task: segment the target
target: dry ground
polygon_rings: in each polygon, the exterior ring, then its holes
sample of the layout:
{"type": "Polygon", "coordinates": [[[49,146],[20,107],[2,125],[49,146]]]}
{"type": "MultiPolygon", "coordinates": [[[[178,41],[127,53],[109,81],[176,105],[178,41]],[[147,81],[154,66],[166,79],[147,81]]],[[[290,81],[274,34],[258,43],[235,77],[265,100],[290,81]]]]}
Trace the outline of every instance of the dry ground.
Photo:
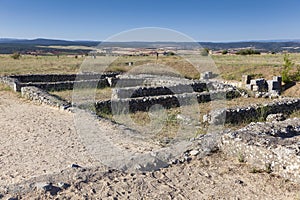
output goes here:
{"type": "MultiPolygon", "coordinates": [[[[63,112],[46,106],[36,105],[19,98],[17,94],[7,91],[0,91],[0,121],[1,129],[0,162],[1,172],[0,186],[21,183],[31,178],[53,173],[65,181],[72,184],[70,188],[58,194],[58,199],[80,199],[84,198],[91,199],[111,199],[115,197],[119,199],[243,199],[299,199],[300,186],[265,172],[253,173],[252,168],[245,163],[239,163],[236,158],[232,159],[218,153],[204,159],[199,160],[195,157],[190,163],[180,164],[152,173],[125,173],[114,171],[110,173],[91,157],[80,142],[73,124],[73,117],[71,113],[63,112]],[[72,170],[67,174],[69,178],[65,179],[64,174],[59,171],[68,169],[71,163],[77,163],[85,167],[91,167],[85,173],[72,170]],[[82,181],[81,177],[88,176],[88,181],[82,181]]],[[[24,195],[24,199],[49,199],[54,198],[47,194],[37,191],[32,191],[24,195]]]]}

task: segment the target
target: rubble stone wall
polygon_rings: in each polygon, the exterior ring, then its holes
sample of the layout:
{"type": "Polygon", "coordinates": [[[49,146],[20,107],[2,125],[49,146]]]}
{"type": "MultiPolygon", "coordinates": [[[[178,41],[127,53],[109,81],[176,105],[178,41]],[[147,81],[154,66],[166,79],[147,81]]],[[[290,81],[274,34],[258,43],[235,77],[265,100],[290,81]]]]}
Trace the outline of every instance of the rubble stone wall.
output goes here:
{"type": "Polygon", "coordinates": [[[189,93],[196,92],[202,92],[208,89],[206,83],[202,82],[197,82],[199,83],[185,84],[178,84],[170,86],[152,87],[135,87],[119,88],[115,88],[115,94],[116,98],[134,98],[146,96],[171,95],[174,94],[179,94],[186,93],[191,92],[189,93]]]}
{"type": "Polygon", "coordinates": [[[18,81],[22,83],[35,82],[59,82],[70,81],[81,80],[85,80],[102,79],[108,77],[115,77],[120,74],[119,73],[115,73],[111,72],[112,73],[96,74],[46,74],[18,75],[9,76],[10,78],[14,78],[18,80],[18,81]]]}
{"type": "Polygon", "coordinates": [[[42,104],[48,105],[64,110],[70,107],[71,107],[71,105],[70,103],[63,100],[56,96],[50,94],[44,90],[41,89],[37,87],[30,86],[28,87],[22,87],[21,89],[21,93],[22,97],[23,97],[37,103],[42,104]]]}
{"type": "Polygon", "coordinates": [[[245,107],[234,108],[230,109],[226,109],[214,111],[210,114],[209,119],[210,117],[210,123],[213,124],[230,123],[235,124],[248,122],[255,121],[260,121],[265,120],[268,115],[271,114],[281,113],[288,114],[292,113],[293,111],[300,110],[300,99],[293,99],[287,98],[289,99],[277,100],[267,104],[261,105],[256,105],[245,107]]]}
{"type": "MultiPolygon", "coordinates": [[[[111,108],[120,110],[125,109],[130,112],[144,111],[148,111],[151,106],[158,104],[166,108],[170,108],[183,106],[192,104],[197,103],[201,103],[208,102],[212,100],[218,100],[216,99],[224,100],[227,98],[237,98],[240,94],[236,91],[219,90],[217,91],[206,92],[196,93],[187,93],[168,95],[152,96],[133,98],[118,99],[120,98],[104,101],[100,101],[95,103],[95,105],[97,112],[106,112],[110,113],[114,110],[111,108]]],[[[113,114],[118,114],[117,112],[113,114]]]]}
{"type": "Polygon", "coordinates": [[[96,87],[101,88],[111,86],[112,79],[116,79],[117,73],[106,73],[104,74],[56,74],[34,75],[18,75],[6,77],[2,77],[1,80],[10,86],[16,91],[20,92],[22,87],[32,86],[40,88],[49,91],[69,90],[73,88],[74,84],[77,84],[77,86],[86,87],[96,87]]]}

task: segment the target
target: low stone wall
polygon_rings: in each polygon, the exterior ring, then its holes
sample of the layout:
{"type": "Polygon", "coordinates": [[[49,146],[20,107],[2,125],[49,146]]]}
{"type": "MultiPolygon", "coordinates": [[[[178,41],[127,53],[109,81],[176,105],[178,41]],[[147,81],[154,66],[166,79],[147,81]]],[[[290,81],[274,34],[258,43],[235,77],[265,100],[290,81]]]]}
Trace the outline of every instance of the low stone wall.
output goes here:
{"type": "MultiPolygon", "coordinates": [[[[227,98],[234,98],[240,95],[237,91],[231,90],[230,91],[224,90],[220,90],[216,91],[197,93],[188,93],[168,95],[152,96],[141,97],[135,98],[115,99],[104,101],[95,102],[95,106],[97,113],[105,112],[106,113],[111,113],[113,108],[115,112],[126,110],[130,112],[144,111],[148,111],[151,106],[158,104],[166,108],[171,108],[183,106],[192,104],[197,103],[201,103],[208,102],[212,100],[216,100],[219,99],[224,100],[227,98]]],[[[113,114],[119,114],[118,112],[113,114]]]]}
{"type": "Polygon", "coordinates": [[[224,134],[221,138],[219,145],[219,148],[225,153],[236,158],[241,162],[246,162],[253,166],[253,172],[261,170],[277,174],[287,179],[300,183],[300,151],[299,147],[300,137],[300,121],[297,117],[293,119],[289,119],[285,121],[273,123],[267,122],[252,123],[244,128],[233,132],[224,134]]]}
{"type": "Polygon", "coordinates": [[[121,73],[109,72],[111,73],[95,74],[46,74],[18,75],[8,76],[11,78],[17,79],[20,83],[37,82],[60,82],[80,80],[85,80],[102,79],[108,77],[115,77],[121,73]]]}
{"type": "Polygon", "coordinates": [[[22,87],[21,89],[21,93],[22,97],[23,97],[37,103],[42,104],[49,105],[53,107],[56,107],[63,110],[67,109],[72,106],[71,105],[71,104],[63,100],[56,96],[50,94],[44,90],[40,89],[41,88],[34,87],[30,86],[32,87],[22,87]]]}
{"type": "Polygon", "coordinates": [[[115,88],[114,91],[115,98],[134,98],[148,96],[168,95],[177,94],[197,92],[202,92],[208,89],[206,83],[202,82],[196,82],[198,83],[186,84],[179,84],[170,86],[152,87],[135,87],[119,88],[115,88]]]}
{"type": "Polygon", "coordinates": [[[49,91],[69,90],[73,88],[74,84],[80,87],[91,87],[95,88],[96,87],[101,88],[109,86],[115,81],[116,77],[120,73],[105,73],[103,74],[72,74],[64,75],[56,74],[34,75],[17,75],[13,76],[3,77],[0,80],[1,81],[7,84],[16,91],[20,92],[22,87],[32,86],[40,88],[49,91]]]}
{"type": "Polygon", "coordinates": [[[300,99],[284,99],[282,100],[276,100],[268,104],[262,105],[255,105],[246,107],[242,107],[230,109],[217,110],[210,113],[208,119],[209,117],[209,123],[213,124],[230,123],[236,124],[254,121],[258,121],[265,120],[268,115],[270,114],[283,113],[288,114],[292,113],[292,112],[300,109],[300,99]]]}
{"type": "Polygon", "coordinates": [[[71,90],[75,87],[73,86],[76,85],[76,87],[89,88],[101,88],[108,87],[110,86],[108,80],[106,79],[100,79],[98,80],[89,80],[75,81],[55,82],[43,82],[23,83],[18,83],[16,84],[18,89],[17,91],[21,90],[22,87],[26,87],[31,86],[37,87],[47,91],[54,91],[67,90],[71,90]]]}

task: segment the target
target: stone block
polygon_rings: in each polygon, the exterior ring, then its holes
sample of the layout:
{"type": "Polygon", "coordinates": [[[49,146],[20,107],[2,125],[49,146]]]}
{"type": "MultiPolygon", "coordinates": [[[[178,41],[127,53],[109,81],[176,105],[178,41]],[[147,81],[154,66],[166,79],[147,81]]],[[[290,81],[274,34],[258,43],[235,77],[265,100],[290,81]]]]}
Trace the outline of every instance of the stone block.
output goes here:
{"type": "Polygon", "coordinates": [[[213,73],[210,71],[206,71],[208,72],[204,72],[200,74],[200,78],[203,79],[209,79],[213,78],[213,73]]]}
{"type": "Polygon", "coordinates": [[[249,84],[250,84],[251,77],[248,75],[242,75],[242,84],[246,85],[249,84]]]}

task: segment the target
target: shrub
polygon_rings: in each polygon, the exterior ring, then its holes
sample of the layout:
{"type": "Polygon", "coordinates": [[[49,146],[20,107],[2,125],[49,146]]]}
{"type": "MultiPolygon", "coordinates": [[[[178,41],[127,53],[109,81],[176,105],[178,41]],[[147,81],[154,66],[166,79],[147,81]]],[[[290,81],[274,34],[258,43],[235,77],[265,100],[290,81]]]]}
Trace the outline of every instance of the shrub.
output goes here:
{"type": "Polygon", "coordinates": [[[170,51],[169,53],[168,51],[166,55],[169,56],[174,56],[175,54],[175,53],[170,51]]]}
{"type": "Polygon", "coordinates": [[[235,54],[240,55],[249,55],[256,54],[260,54],[260,52],[256,50],[250,49],[243,49],[239,51],[235,54]]]}
{"type": "Polygon", "coordinates": [[[20,59],[21,55],[19,52],[15,52],[11,57],[14,59],[20,59]]]}
{"type": "Polygon", "coordinates": [[[222,53],[223,55],[228,54],[228,50],[223,50],[222,53]]]}
{"type": "Polygon", "coordinates": [[[208,56],[209,52],[209,49],[208,48],[204,48],[205,49],[202,49],[200,54],[202,55],[200,56],[208,56]]]}

